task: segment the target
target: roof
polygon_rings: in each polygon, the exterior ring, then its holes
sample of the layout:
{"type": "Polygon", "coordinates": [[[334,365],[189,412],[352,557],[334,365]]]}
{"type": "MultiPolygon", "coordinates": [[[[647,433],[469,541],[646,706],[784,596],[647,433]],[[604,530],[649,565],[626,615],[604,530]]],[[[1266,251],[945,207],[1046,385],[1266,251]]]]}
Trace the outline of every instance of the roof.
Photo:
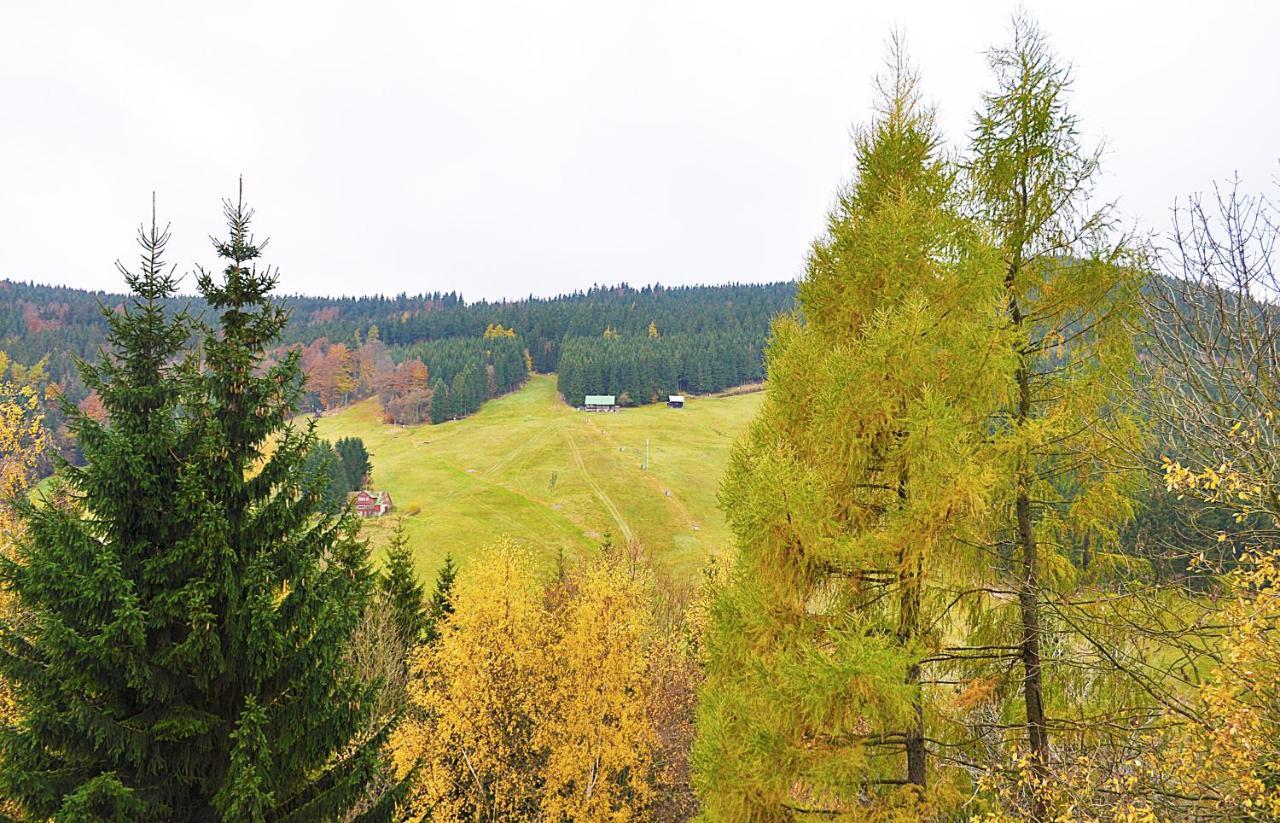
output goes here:
{"type": "Polygon", "coordinates": [[[669,402],[684,402],[684,395],[669,395],[669,402]]]}
{"type": "Polygon", "coordinates": [[[605,405],[610,406],[616,404],[615,395],[585,395],[585,405],[605,405]]]}

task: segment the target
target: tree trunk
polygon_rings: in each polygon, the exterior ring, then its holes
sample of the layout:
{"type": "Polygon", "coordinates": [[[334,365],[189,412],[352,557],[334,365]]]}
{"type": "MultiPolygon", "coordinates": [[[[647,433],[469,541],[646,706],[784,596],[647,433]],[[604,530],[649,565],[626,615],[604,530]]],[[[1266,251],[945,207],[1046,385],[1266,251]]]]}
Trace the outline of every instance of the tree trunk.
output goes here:
{"type": "MultiPolygon", "coordinates": [[[[914,717],[912,726],[908,728],[905,734],[905,741],[907,761],[907,782],[919,787],[922,795],[926,788],[927,751],[925,746],[923,702],[918,692],[914,699],[914,717]]],[[[915,685],[919,683],[920,666],[912,666],[908,671],[907,684],[915,685]]]]}
{"type": "MultiPolygon", "coordinates": [[[[1038,598],[1038,548],[1035,540],[1029,498],[1024,480],[1020,484],[1016,502],[1018,536],[1022,565],[1018,588],[1021,623],[1021,655],[1024,671],[1024,694],[1027,728],[1032,770],[1039,784],[1043,785],[1047,774],[1048,742],[1043,701],[1040,616],[1038,598]]],[[[1037,786],[1033,802],[1034,820],[1043,820],[1046,811],[1041,800],[1041,792],[1037,786]]]]}
{"type": "MultiPolygon", "coordinates": [[[[920,631],[921,590],[923,566],[921,557],[911,558],[907,557],[907,551],[904,547],[899,553],[900,575],[900,622],[898,634],[899,642],[906,646],[918,639],[920,631]]],[[[923,699],[918,689],[920,678],[920,666],[912,664],[907,670],[906,684],[917,687],[913,700],[913,720],[904,733],[907,764],[907,782],[919,787],[922,796],[926,787],[927,753],[925,748],[923,699]]],[[[907,494],[905,473],[899,478],[898,489],[899,500],[904,502],[907,494]]]]}
{"type": "MultiPolygon", "coordinates": [[[[1043,800],[1042,788],[1047,777],[1048,755],[1048,740],[1043,699],[1041,633],[1038,587],[1039,570],[1038,551],[1031,508],[1030,489],[1033,467],[1025,462],[1018,471],[1015,505],[1018,556],[1021,562],[1021,572],[1017,577],[1021,630],[1020,649],[1024,672],[1024,696],[1028,740],[1032,771],[1037,783],[1033,796],[1032,814],[1035,821],[1044,821],[1047,813],[1043,800]]],[[[1024,359],[1020,361],[1016,374],[1018,391],[1017,422],[1019,427],[1025,426],[1031,415],[1032,403],[1029,369],[1024,359]]],[[[1017,267],[1016,263],[1006,280],[1011,316],[1015,326],[1022,326],[1023,320],[1013,288],[1017,267]]]]}

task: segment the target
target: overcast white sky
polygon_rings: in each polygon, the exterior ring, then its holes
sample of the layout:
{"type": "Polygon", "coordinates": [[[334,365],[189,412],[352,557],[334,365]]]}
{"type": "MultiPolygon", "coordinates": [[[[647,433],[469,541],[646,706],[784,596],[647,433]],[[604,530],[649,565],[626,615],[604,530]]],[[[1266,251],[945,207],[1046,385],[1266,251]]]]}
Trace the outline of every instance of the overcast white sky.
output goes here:
{"type": "MultiPolygon", "coordinates": [[[[174,223],[170,259],[183,270],[213,259],[207,236],[221,230],[220,198],[233,193],[240,172],[287,292],[354,294],[458,290],[470,299],[553,294],[601,283],[670,284],[793,279],[850,164],[850,128],[866,119],[890,31],[901,29],[950,139],[962,141],[989,77],[983,51],[1006,38],[1014,2],[623,2],[206,3],[0,2],[0,277],[120,290],[113,259],[134,260],[132,237],[156,190],[162,219],[174,223]]],[[[1026,4],[1076,71],[1075,103],[1089,140],[1106,140],[1104,189],[1132,223],[1163,232],[1172,200],[1239,171],[1248,189],[1274,191],[1280,162],[1280,3],[1083,2],[1026,4]]]]}

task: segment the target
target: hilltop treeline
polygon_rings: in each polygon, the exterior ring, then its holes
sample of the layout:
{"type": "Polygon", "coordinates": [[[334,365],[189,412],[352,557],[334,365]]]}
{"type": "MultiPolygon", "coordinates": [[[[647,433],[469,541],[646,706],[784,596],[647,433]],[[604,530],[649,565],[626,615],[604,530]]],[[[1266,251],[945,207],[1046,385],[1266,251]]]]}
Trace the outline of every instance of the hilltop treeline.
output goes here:
{"type": "Polygon", "coordinates": [[[407,345],[421,340],[481,335],[489,324],[496,323],[515,330],[527,343],[534,371],[548,373],[558,370],[563,341],[576,338],[602,338],[607,329],[624,338],[646,338],[652,324],[661,335],[701,335],[720,332],[736,333],[763,343],[771,318],[793,306],[795,291],[792,282],[763,285],[736,284],[721,286],[674,287],[650,286],[636,289],[624,284],[614,287],[601,287],[557,297],[493,303],[456,304],[452,311],[438,311],[427,305],[417,306],[412,299],[398,314],[399,322],[379,325],[389,345],[407,345]]]}
{"type": "MultiPolygon", "coordinates": [[[[734,333],[763,343],[772,317],[793,307],[796,287],[790,282],[761,285],[735,284],[720,286],[664,287],[599,286],[585,291],[546,298],[468,303],[458,293],[336,298],[285,296],[280,301],[290,312],[291,324],[281,338],[282,346],[303,345],[322,339],[356,348],[375,325],[384,344],[398,352],[418,343],[451,338],[479,338],[495,323],[513,331],[527,344],[533,370],[542,373],[557,371],[563,341],[575,338],[600,338],[608,328],[624,338],[645,337],[653,324],[662,336],[734,333]]],[[[120,294],[0,280],[0,347],[18,362],[29,363],[49,356],[48,370],[56,381],[76,382],[71,357],[92,357],[105,340],[106,322],[100,307],[121,311],[130,298],[120,294]]],[[[208,311],[202,298],[175,297],[161,302],[169,310],[186,305],[197,316],[208,311]]]]}
{"type": "MultiPolygon", "coordinates": [[[[277,361],[293,348],[303,350],[304,410],[321,411],[374,395],[381,397],[389,419],[398,422],[453,419],[474,412],[484,401],[518,387],[529,370],[547,373],[560,369],[562,351],[571,351],[572,395],[587,392],[627,393],[637,403],[672,392],[716,390],[761,377],[761,350],[772,318],[794,306],[794,283],[664,288],[659,285],[636,288],[624,284],[547,298],[468,303],[457,293],[337,298],[290,296],[281,299],[292,320],[270,356],[277,361]],[[409,362],[397,385],[413,396],[387,407],[397,389],[386,389],[386,375],[409,362]],[[412,362],[416,360],[427,368],[425,381],[412,362]],[[494,343],[493,329],[503,329],[502,339],[494,343]]],[[[76,358],[92,359],[105,342],[108,313],[120,314],[132,301],[125,295],[0,280],[0,347],[16,364],[42,364],[41,373],[65,398],[94,410],[100,404],[75,369],[76,358]]],[[[213,315],[201,297],[171,297],[156,302],[170,316],[184,308],[196,316],[213,315]]],[[[60,434],[61,416],[50,408],[56,441],[73,451],[69,440],[60,434]]]]}

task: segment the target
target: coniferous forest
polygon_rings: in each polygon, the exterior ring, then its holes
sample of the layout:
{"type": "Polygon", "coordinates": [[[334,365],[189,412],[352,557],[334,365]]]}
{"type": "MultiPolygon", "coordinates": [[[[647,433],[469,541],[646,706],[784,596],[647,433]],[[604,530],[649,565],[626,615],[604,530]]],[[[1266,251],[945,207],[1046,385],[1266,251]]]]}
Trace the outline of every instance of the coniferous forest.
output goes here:
{"type": "MultiPolygon", "coordinates": [[[[519,388],[528,372],[558,373],[566,403],[579,405],[584,394],[628,394],[630,404],[648,403],[679,392],[706,393],[760,381],[763,375],[762,351],[772,317],[794,306],[793,283],[701,287],[604,287],[548,299],[467,303],[458,294],[352,298],[280,297],[291,318],[269,354],[273,360],[299,349],[306,383],[299,410],[322,413],[377,394],[391,423],[445,422],[470,415],[488,400],[519,388]]],[[[23,375],[96,414],[101,401],[79,375],[76,359],[93,358],[108,340],[110,312],[122,310],[128,296],[0,280],[0,347],[23,375]]],[[[46,406],[47,423],[64,457],[80,459],[57,403],[46,406]]],[[[201,295],[174,296],[159,301],[167,312],[185,311],[218,322],[201,295]]]]}
{"type": "Polygon", "coordinates": [[[665,401],[669,395],[684,392],[706,394],[760,381],[764,377],[760,342],[745,334],[719,333],[662,336],[656,332],[633,338],[614,337],[603,339],[572,338],[562,344],[558,367],[558,389],[570,405],[580,405],[587,394],[613,394],[623,406],[665,401]]]}
{"type": "MultiPolygon", "coordinates": [[[[896,37],[874,88],[874,113],[854,129],[847,173],[794,284],[600,288],[549,298],[467,303],[458,293],[346,298],[282,296],[242,182],[186,295],[166,256],[172,234],[154,208],[139,230],[140,261],[118,267],[128,292],[114,294],[0,281],[0,817],[34,821],[1014,821],[1280,821],[1280,314],[1275,309],[1280,210],[1238,182],[1180,202],[1160,236],[1130,228],[1096,192],[1105,155],[1085,139],[1068,58],[1022,13],[987,55],[988,82],[963,138],[943,132],[924,77],[896,37]],[[352,501],[388,459],[355,436],[323,440],[319,423],[356,403],[396,436],[455,432],[488,402],[520,390],[534,373],[553,374],[563,403],[609,393],[625,408],[749,386],[760,404],[713,481],[732,542],[682,579],[630,534],[598,533],[580,556],[541,557],[537,535],[511,534],[422,578],[408,517],[397,512],[377,553],[352,501]]],[[[551,432],[584,415],[554,404],[551,432]]]]}
{"type": "MultiPolygon", "coordinates": [[[[724,345],[761,349],[772,317],[794,306],[795,284],[779,284],[690,287],[598,287],[583,293],[498,303],[466,303],[458,294],[347,298],[279,297],[292,318],[277,344],[280,349],[314,346],[322,353],[339,343],[351,360],[373,334],[396,364],[410,358],[438,359],[444,382],[450,382],[473,352],[465,341],[481,341],[494,326],[517,334],[529,354],[529,368],[542,374],[560,371],[560,354],[565,345],[610,339],[630,340],[636,345],[653,337],[720,335],[724,345]],[[457,340],[457,351],[442,343],[436,352],[432,343],[457,340]]],[[[78,403],[89,394],[75,367],[74,358],[93,357],[105,341],[109,326],[101,308],[122,308],[128,296],[0,280],[0,345],[14,362],[29,366],[45,360],[44,373],[78,403]]],[[[172,311],[183,307],[195,314],[208,313],[200,295],[166,298],[161,304],[172,311]]],[[[624,347],[610,361],[623,357],[624,347]]]]}

